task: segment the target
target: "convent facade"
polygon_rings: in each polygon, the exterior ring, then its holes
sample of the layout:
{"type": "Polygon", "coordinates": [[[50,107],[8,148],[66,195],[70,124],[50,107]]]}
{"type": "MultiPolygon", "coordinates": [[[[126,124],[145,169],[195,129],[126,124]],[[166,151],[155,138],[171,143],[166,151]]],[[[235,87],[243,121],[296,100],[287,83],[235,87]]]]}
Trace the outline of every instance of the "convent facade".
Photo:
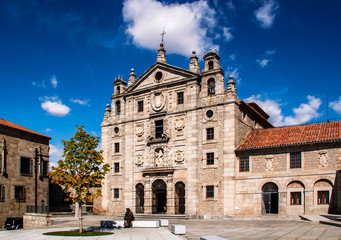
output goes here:
{"type": "Polygon", "coordinates": [[[194,50],[187,70],[166,63],[166,52],[161,42],[156,62],[137,79],[132,68],[127,84],[120,76],[114,82],[114,92],[111,98],[111,107],[107,104],[102,125],[102,146],[105,162],[110,164],[111,172],[106,176],[102,188],[102,208],[109,214],[122,214],[128,206],[136,213],[149,214],[157,213],[176,214],[185,214],[193,218],[222,217],[240,215],[259,215],[269,213],[292,215],[307,213],[329,212],[330,204],[337,170],[341,168],[341,127],[340,122],[313,125],[317,130],[305,134],[300,125],[295,133],[290,127],[282,128],[275,128],[268,121],[269,116],[255,103],[246,103],[238,98],[233,76],[230,76],[225,89],[224,73],[220,65],[218,53],[210,51],[203,56],[204,66],[201,70],[194,50]],[[320,141],[319,129],[331,133],[320,141]],[[278,138],[289,139],[285,144],[280,142],[278,138]],[[291,132],[298,140],[288,138],[291,132]]]}

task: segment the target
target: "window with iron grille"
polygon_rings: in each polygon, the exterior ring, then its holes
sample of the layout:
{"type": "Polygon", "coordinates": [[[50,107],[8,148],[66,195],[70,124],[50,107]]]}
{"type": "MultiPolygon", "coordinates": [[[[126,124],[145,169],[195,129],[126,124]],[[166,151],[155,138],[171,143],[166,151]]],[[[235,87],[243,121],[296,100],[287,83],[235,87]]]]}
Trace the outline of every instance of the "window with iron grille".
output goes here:
{"type": "Polygon", "coordinates": [[[155,123],[155,138],[161,138],[163,133],[163,120],[156,120],[155,123]]]}
{"type": "Polygon", "coordinates": [[[115,143],[115,153],[119,153],[119,147],[120,149],[119,144],[119,143],[115,143]]]}
{"type": "Polygon", "coordinates": [[[143,101],[138,101],[138,112],[143,112],[143,101]]]}
{"type": "Polygon", "coordinates": [[[207,128],[206,130],[207,140],[210,140],[214,139],[214,128],[207,128]]]}
{"type": "Polygon", "coordinates": [[[290,204],[293,205],[301,205],[301,192],[291,192],[290,199],[290,204]]]}
{"type": "Polygon", "coordinates": [[[4,202],[5,200],[5,186],[4,185],[0,185],[0,202],[4,202]]]}
{"type": "Polygon", "coordinates": [[[317,200],[318,205],[329,204],[329,191],[318,191],[318,202],[317,200]]]}
{"type": "Polygon", "coordinates": [[[21,202],[25,202],[26,200],[26,190],[24,186],[15,186],[14,189],[14,197],[16,201],[21,202]]]}
{"type": "Polygon", "coordinates": [[[249,170],[249,157],[240,157],[239,160],[239,171],[242,172],[248,172],[249,170]]]}
{"type": "Polygon", "coordinates": [[[214,165],[214,153],[213,152],[211,153],[206,153],[206,157],[207,165],[214,165]]]}
{"type": "Polygon", "coordinates": [[[47,176],[48,168],[48,161],[46,161],[42,160],[41,165],[41,175],[43,176],[47,176]]]}
{"type": "Polygon", "coordinates": [[[113,191],[113,198],[117,199],[118,197],[119,199],[119,188],[114,188],[113,191]]]}
{"type": "Polygon", "coordinates": [[[206,198],[214,198],[214,186],[206,186],[206,198]]]}
{"type": "Polygon", "coordinates": [[[184,92],[178,92],[177,95],[177,104],[183,104],[184,102],[184,92]]]}
{"type": "Polygon", "coordinates": [[[26,157],[21,157],[20,160],[20,171],[21,175],[25,175],[28,176],[32,175],[32,169],[33,171],[32,166],[33,168],[31,161],[31,159],[26,157]]]}
{"type": "Polygon", "coordinates": [[[290,155],[290,168],[301,168],[301,152],[291,152],[290,155]]]}
{"type": "Polygon", "coordinates": [[[120,168],[119,163],[114,163],[114,172],[116,173],[120,172],[120,168]]]}

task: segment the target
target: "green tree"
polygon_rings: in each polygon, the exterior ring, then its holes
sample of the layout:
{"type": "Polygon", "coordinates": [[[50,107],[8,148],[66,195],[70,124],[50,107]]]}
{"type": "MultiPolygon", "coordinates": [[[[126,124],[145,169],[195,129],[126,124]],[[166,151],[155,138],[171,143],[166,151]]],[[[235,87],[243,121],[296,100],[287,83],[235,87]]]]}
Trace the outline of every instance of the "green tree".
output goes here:
{"type": "Polygon", "coordinates": [[[103,164],[102,150],[98,151],[96,149],[99,143],[99,137],[95,137],[89,134],[84,131],[84,126],[80,126],[76,125],[77,129],[74,137],[70,138],[70,141],[61,140],[64,146],[64,151],[62,156],[65,160],[58,160],[58,167],[52,167],[53,171],[49,173],[52,183],[55,183],[61,186],[64,192],[68,193],[68,198],[65,200],[70,200],[74,203],[78,203],[80,207],[79,227],[79,231],[81,234],[83,230],[82,213],[82,205],[83,205],[95,198],[101,196],[101,191],[98,187],[94,192],[94,188],[101,186],[102,179],[104,179],[105,175],[109,170],[109,164],[103,164]]]}

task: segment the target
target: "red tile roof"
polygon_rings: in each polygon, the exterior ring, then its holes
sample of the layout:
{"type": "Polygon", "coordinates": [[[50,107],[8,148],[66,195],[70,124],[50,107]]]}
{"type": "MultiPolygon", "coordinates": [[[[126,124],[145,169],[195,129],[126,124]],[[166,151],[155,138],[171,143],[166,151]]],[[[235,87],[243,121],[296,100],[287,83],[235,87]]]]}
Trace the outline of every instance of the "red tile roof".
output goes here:
{"type": "Polygon", "coordinates": [[[276,147],[297,145],[317,143],[330,142],[341,142],[341,121],[334,122],[313,124],[297,126],[275,128],[263,129],[259,129],[250,131],[242,143],[237,147],[237,151],[245,150],[267,148],[276,147]]]}
{"type": "Polygon", "coordinates": [[[47,136],[31,130],[23,127],[21,126],[4,119],[1,119],[0,117],[0,125],[1,125],[12,128],[26,132],[36,135],[41,136],[46,138],[51,139],[51,137],[47,136]]]}

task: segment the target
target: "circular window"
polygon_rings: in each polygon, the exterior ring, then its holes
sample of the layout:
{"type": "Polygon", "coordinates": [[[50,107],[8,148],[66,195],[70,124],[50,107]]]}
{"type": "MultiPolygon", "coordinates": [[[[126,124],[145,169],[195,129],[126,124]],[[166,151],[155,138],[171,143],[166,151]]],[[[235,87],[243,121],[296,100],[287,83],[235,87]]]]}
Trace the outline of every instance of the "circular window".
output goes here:
{"type": "Polygon", "coordinates": [[[117,127],[116,128],[115,126],[114,131],[116,134],[119,132],[119,128],[117,127]]]}
{"type": "Polygon", "coordinates": [[[161,80],[163,76],[162,71],[161,73],[160,71],[156,73],[155,76],[156,81],[160,81],[161,80]]]}
{"type": "Polygon", "coordinates": [[[208,118],[212,118],[214,113],[212,110],[208,110],[206,113],[206,115],[208,118]]]}

